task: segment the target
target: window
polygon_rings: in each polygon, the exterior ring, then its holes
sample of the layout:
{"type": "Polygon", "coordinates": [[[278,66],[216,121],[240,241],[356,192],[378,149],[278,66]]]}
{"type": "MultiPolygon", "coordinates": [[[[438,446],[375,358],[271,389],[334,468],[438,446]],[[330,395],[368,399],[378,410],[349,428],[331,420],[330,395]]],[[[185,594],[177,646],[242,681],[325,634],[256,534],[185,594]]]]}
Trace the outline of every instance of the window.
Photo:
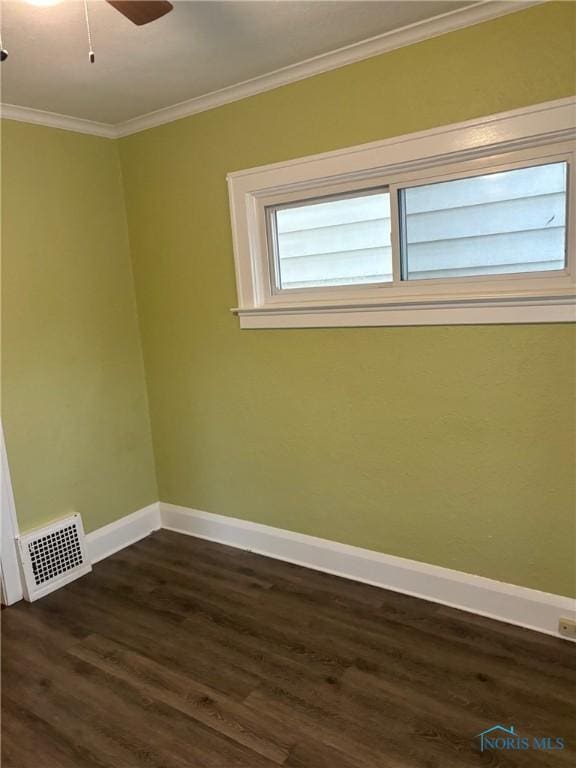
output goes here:
{"type": "Polygon", "coordinates": [[[564,322],[574,320],[574,209],[575,101],[569,99],[461,125],[230,175],[229,182],[239,302],[237,310],[243,328],[518,322],[564,322]]]}
{"type": "Polygon", "coordinates": [[[376,190],[334,198],[321,198],[295,204],[269,208],[269,242],[276,257],[275,266],[276,289],[287,290],[310,287],[388,282],[392,279],[392,268],[390,226],[390,200],[388,191],[376,190]]]}
{"type": "Polygon", "coordinates": [[[520,273],[564,269],[566,257],[567,162],[561,162],[500,172],[400,190],[402,239],[403,279],[407,280],[520,273]]]}

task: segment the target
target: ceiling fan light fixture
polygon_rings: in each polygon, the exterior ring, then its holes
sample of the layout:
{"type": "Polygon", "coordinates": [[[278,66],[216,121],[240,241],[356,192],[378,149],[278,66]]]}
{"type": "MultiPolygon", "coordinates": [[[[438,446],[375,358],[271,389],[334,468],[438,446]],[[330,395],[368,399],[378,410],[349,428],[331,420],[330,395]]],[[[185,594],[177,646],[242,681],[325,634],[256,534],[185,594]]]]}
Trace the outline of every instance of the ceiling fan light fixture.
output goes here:
{"type": "Polygon", "coordinates": [[[43,7],[52,6],[62,2],[62,0],[25,0],[28,4],[39,7],[43,7]]]}
{"type": "MultiPolygon", "coordinates": [[[[105,0],[108,4],[137,26],[147,24],[160,18],[173,10],[174,6],[169,0],[105,0]]],[[[93,48],[88,5],[88,0],[83,0],[88,44],[88,57],[91,64],[95,64],[95,53],[93,48]]],[[[37,7],[51,7],[64,1],[62,0],[24,0],[27,4],[37,7]]],[[[3,46],[0,32],[0,62],[4,62],[8,57],[8,52],[3,46]]]]}

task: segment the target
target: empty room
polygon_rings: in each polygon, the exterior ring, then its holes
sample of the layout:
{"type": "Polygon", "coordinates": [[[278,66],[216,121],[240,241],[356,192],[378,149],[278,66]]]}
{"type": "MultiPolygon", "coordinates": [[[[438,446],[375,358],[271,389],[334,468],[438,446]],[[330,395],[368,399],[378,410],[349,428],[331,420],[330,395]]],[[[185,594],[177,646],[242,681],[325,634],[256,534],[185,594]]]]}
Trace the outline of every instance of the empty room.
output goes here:
{"type": "Polygon", "coordinates": [[[2,0],[0,5],[1,153],[1,766],[9,768],[560,768],[576,765],[576,5],[572,0],[127,0],[2,0]]]}

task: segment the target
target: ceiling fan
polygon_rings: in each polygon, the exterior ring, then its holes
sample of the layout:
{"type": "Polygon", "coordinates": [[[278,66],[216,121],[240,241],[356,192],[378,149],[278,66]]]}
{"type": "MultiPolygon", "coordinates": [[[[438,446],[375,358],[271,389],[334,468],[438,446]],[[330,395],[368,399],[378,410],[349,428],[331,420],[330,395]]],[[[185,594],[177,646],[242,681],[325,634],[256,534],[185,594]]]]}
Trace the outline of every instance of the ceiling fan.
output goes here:
{"type": "MultiPolygon", "coordinates": [[[[106,2],[137,26],[141,26],[157,20],[173,10],[173,4],[167,0],[106,0],[106,2]]],[[[89,61],[94,64],[95,56],[92,46],[92,40],[87,0],[84,0],[85,15],[89,46],[89,61]]],[[[54,5],[59,0],[27,0],[34,5],[54,5]]],[[[8,59],[8,52],[4,49],[0,32],[0,63],[8,59]]]]}
{"type": "Polygon", "coordinates": [[[165,0],[105,0],[113,7],[132,22],[139,26],[147,24],[160,18],[174,9],[172,3],[165,0]]]}

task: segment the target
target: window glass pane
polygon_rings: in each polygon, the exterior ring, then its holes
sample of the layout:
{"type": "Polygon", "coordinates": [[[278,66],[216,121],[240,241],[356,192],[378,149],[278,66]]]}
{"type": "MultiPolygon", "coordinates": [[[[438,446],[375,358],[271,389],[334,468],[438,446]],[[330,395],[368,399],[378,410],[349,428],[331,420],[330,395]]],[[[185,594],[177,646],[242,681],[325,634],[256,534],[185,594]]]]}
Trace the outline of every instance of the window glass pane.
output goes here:
{"type": "Polygon", "coordinates": [[[567,163],[550,164],[410,188],[401,191],[401,207],[403,214],[403,279],[441,278],[558,270],[565,267],[567,163]]]}
{"type": "Polygon", "coordinates": [[[390,203],[388,191],[350,197],[311,202],[274,209],[277,240],[278,281],[280,289],[290,289],[392,281],[392,262],[390,232],[390,203]]]}

